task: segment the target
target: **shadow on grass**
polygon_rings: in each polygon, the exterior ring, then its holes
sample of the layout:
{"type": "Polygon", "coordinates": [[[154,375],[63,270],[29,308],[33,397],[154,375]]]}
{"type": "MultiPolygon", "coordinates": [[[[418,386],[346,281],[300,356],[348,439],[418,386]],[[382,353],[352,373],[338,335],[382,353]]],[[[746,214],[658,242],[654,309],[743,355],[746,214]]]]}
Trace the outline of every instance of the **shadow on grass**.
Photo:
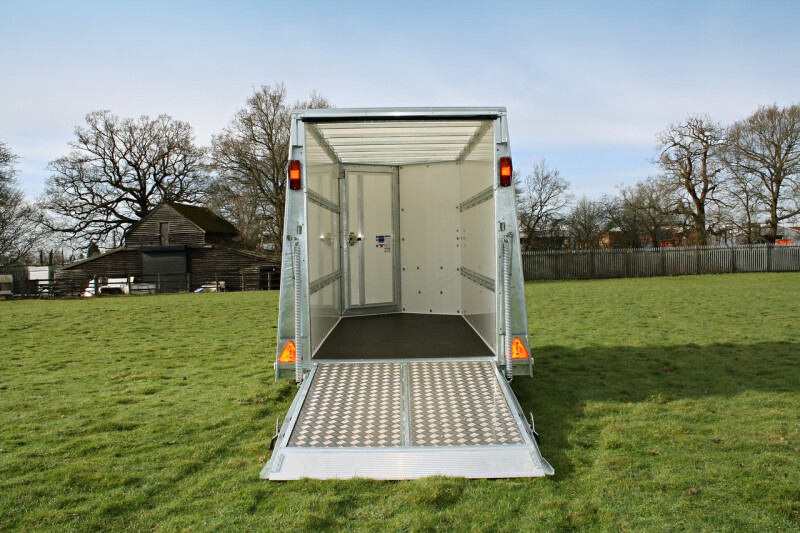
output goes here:
{"type": "Polygon", "coordinates": [[[793,392],[800,390],[800,343],[777,342],[748,345],[726,344],[637,347],[590,347],[576,350],[555,346],[546,346],[535,350],[534,378],[515,379],[513,388],[525,412],[533,412],[538,430],[542,438],[542,453],[556,469],[556,481],[568,478],[573,468],[567,455],[571,445],[568,439],[574,428],[585,416],[586,405],[590,402],[636,403],[647,401],[664,402],[713,396],[736,396],[746,391],[793,392]]]}

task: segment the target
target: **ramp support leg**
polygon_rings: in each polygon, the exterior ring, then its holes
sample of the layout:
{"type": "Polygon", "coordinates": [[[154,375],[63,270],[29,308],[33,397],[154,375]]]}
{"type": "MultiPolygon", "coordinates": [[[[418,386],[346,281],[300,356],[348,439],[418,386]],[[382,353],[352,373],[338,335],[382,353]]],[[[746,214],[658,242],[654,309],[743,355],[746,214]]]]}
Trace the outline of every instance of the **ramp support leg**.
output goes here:
{"type": "Polygon", "coordinates": [[[271,439],[269,447],[269,450],[273,450],[276,442],[280,434],[280,417],[277,417],[276,426],[276,431],[274,435],[271,439]]]}

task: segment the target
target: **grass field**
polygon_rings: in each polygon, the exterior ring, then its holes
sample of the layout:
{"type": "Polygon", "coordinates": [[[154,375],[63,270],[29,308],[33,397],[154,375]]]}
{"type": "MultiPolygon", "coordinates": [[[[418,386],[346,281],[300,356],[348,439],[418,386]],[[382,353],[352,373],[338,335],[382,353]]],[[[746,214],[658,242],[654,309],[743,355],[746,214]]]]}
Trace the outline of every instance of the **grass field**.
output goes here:
{"type": "Polygon", "coordinates": [[[277,415],[284,416],[296,389],[290,382],[273,383],[277,293],[191,294],[82,300],[0,302],[0,530],[251,530],[521,531],[536,530],[763,531],[800,530],[800,274],[741,274],[731,275],[527,284],[529,319],[536,363],[534,379],[516,379],[513,386],[525,410],[534,412],[544,454],[557,472],[547,479],[479,480],[436,478],[408,482],[348,481],[267,482],[258,480],[277,415]]]}

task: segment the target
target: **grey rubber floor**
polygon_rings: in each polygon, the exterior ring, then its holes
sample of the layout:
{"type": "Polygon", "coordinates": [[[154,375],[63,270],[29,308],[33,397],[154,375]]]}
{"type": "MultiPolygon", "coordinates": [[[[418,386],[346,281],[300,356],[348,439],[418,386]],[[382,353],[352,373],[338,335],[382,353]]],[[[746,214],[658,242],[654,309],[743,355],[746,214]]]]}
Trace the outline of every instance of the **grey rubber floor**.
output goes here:
{"type": "Polygon", "coordinates": [[[346,317],[342,319],[314,356],[314,359],[385,359],[408,358],[451,357],[492,356],[492,352],[461,316],[455,315],[435,315],[396,313],[359,317],[346,317]]]}

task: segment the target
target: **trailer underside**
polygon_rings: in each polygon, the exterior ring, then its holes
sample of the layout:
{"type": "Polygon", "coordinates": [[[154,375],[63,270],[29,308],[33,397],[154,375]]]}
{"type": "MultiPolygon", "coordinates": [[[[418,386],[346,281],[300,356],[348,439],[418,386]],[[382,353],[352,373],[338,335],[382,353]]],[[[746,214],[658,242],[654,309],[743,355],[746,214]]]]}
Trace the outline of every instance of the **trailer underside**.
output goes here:
{"type": "Polygon", "coordinates": [[[344,317],[330,334],[314,355],[314,360],[353,359],[389,359],[404,358],[412,354],[416,358],[445,357],[458,356],[462,357],[483,356],[493,356],[492,351],[461,315],[436,315],[396,313],[378,315],[344,317]]]}
{"type": "Polygon", "coordinates": [[[316,362],[302,385],[277,438],[277,446],[260,477],[275,480],[288,480],[306,477],[322,479],[364,477],[379,479],[409,479],[433,475],[461,476],[475,478],[536,477],[552,473],[552,469],[540,453],[532,432],[508,384],[490,358],[452,359],[414,359],[413,354],[407,354],[403,361],[378,361],[316,362]]]}

